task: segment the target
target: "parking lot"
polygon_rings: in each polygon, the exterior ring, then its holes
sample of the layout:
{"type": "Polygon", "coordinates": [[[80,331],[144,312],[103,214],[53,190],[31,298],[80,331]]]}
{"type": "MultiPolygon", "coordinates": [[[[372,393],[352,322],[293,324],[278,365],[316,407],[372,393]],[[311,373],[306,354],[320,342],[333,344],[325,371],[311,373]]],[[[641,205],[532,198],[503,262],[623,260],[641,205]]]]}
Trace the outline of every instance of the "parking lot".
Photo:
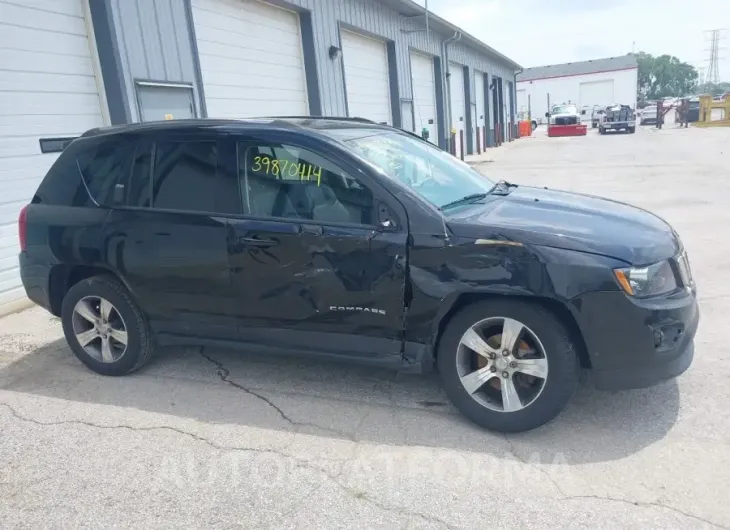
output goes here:
{"type": "Polygon", "coordinates": [[[380,370],[283,358],[267,358],[211,349],[165,349],[145,371],[123,378],[104,378],[86,370],[65,345],[59,321],[36,308],[0,319],[0,520],[3,527],[106,527],[387,528],[730,528],[730,503],[726,502],[730,473],[730,352],[724,341],[724,319],[730,312],[730,254],[726,234],[730,221],[730,135],[728,130],[675,129],[673,125],[661,130],[642,128],[637,133],[549,139],[540,128],[535,137],[517,141],[487,154],[491,161],[476,166],[485,174],[512,182],[589,193],[632,203],[661,215],[675,227],[685,243],[699,287],[702,313],[693,366],[680,378],[646,390],[612,393],[594,391],[587,374],[568,408],[555,422],[533,432],[507,436],[486,432],[465,421],[448,402],[435,376],[407,376],[380,370]]]}

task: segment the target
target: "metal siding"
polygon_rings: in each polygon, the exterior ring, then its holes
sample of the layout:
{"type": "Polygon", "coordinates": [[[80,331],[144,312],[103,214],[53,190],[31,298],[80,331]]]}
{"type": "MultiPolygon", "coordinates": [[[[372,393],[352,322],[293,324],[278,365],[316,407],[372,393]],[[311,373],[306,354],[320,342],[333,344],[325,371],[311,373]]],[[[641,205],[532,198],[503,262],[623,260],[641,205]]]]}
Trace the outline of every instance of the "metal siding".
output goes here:
{"type": "Polygon", "coordinates": [[[188,17],[186,11],[185,0],[111,0],[113,17],[116,31],[119,36],[118,43],[122,67],[124,89],[129,100],[132,121],[140,121],[136,103],[135,80],[149,80],[163,82],[187,83],[193,86],[198,115],[202,115],[196,68],[197,61],[193,53],[188,17]]]}
{"type": "MultiPolygon", "coordinates": [[[[397,77],[397,90],[401,99],[412,99],[413,93],[409,62],[410,49],[441,58],[442,41],[452,35],[437,34],[432,30],[426,35],[423,18],[411,19],[402,16],[379,0],[276,0],[276,4],[311,12],[312,39],[315,51],[316,74],[319,81],[319,96],[322,115],[346,115],[345,87],[342,61],[329,59],[329,47],[333,45],[341,47],[339,32],[340,25],[394,42],[397,77]]],[[[127,95],[134,102],[133,79],[157,76],[155,80],[192,83],[196,92],[196,103],[200,104],[194,62],[184,7],[185,0],[112,0],[118,29],[127,95]],[[151,15],[150,7],[154,7],[155,16],[151,15]]],[[[450,60],[470,68],[512,80],[514,71],[495,57],[489,56],[461,42],[450,44],[450,60]]],[[[136,119],[136,105],[131,105],[134,113],[136,119]]]]}

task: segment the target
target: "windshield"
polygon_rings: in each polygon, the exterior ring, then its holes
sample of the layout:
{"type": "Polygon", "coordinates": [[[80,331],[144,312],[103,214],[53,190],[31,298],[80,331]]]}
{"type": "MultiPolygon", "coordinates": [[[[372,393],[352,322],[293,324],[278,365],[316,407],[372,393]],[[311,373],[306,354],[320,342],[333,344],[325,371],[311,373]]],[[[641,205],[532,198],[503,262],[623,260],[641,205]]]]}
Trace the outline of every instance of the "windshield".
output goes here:
{"type": "Polygon", "coordinates": [[[493,182],[453,156],[424,141],[396,132],[379,131],[369,131],[368,136],[346,139],[345,143],[352,148],[361,156],[379,168],[390,178],[409,188],[438,208],[469,195],[489,192],[493,186],[493,182]]]}
{"type": "Polygon", "coordinates": [[[573,105],[564,105],[560,106],[554,106],[551,114],[577,114],[577,107],[573,105]]]}

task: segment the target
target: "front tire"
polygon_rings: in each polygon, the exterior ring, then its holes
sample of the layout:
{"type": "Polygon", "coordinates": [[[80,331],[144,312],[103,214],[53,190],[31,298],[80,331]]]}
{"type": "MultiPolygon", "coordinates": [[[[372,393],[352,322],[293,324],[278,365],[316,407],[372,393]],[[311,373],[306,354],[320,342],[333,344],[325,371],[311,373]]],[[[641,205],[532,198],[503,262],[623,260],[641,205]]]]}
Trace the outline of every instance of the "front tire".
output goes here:
{"type": "Polygon", "coordinates": [[[603,127],[599,127],[599,134],[603,135],[604,133],[605,135],[605,129],[603,127]]]}
{"type": "Polygon", "coordinates": [[[154,352],[154,344],[146,318],[132,299],[126,288],[116,278],[105,276],[95,276],[83,280],[70,288],[63,300],[62,309],[62,325],[67,342],[78,359],[89,368],[99,374],[111,376],[125,375],[142,367],[150,360],[154,352]]]}
{"type": "Polygon", "coordinates": [[[636,132],[636,128],[634,127],[629,127],[628,130],[629,134],[634,134],[636,132]]]}
{"type": "Polygon", "coordinates": [[[443,386],[448,396],[462,414],[480,426],[500,432],[521,432],[536,428],[554,419],[568,403],[577,385],[580,370],[577,354],[569,333],[559,320],[548,310],[539,305],[509,299],[499,300],[495,299],[470,305],[457,313],[449,322],[440,341],[437,360],[443,386]]]}

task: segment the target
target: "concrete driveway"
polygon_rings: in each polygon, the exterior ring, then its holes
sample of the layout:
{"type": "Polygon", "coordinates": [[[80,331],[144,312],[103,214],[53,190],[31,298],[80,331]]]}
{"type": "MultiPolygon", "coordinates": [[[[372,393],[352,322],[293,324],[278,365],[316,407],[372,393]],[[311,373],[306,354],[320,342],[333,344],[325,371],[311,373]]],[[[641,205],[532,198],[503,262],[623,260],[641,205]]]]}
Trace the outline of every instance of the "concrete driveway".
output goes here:
{"type": "Polygon", "coordinates": [[[634,134],[552,139],[543,136],[517,141],[494,153],[494,161],[479,166],[484,173],[510,181],[593,193],[631,202],[657,212],[673,224],[685,241],[700,290],[703,311],[694,364],[683,377],[646,390],[617,393],[595,392],[586,376],[568,409],[553,423],[527,434],[506,436],[483,431],[464,420],[448,403],[434,376],[420,377],[355,367],[198,349],[163,351],[146,371],[124,378],[104,378],[87,371],[73,356],[63,341],[59,322],[36,308],[0,320],[0,520],[3,527],[82,527],[413,528],[730,528],[730,411],[730,351],[723,338],[730,308],[730,253],[726,236],[730,221],[730,130],[642,130],[634,134]]]}

